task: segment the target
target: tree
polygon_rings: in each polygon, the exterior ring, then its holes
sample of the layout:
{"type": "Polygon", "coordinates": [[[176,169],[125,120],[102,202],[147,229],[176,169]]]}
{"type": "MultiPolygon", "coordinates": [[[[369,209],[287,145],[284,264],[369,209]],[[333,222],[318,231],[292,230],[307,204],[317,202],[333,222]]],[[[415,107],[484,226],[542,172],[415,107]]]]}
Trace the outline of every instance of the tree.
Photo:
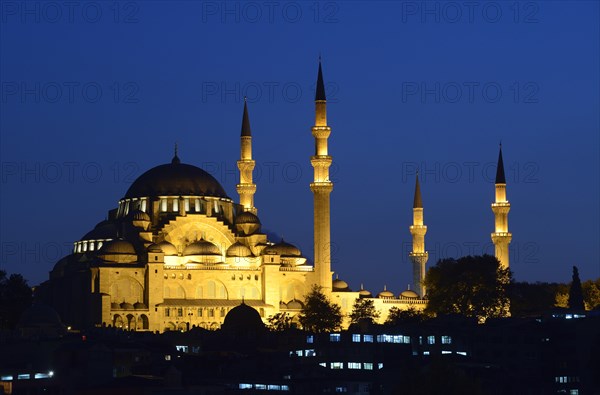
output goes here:
{"type": "Polygon", "coordinates": [[[400,324],[421,323],[429,318],[424,311],[414,309],[414,306],[407,309],[401,309],[395,306],[394,306],[389,309],[388,316],[384,324],[390,326],[396,326],[400,324]]]}
{"type": "Polygon", "coordinates": [[[508,293],[510,301],[510,306],[511,316],[516,317],[528,317],[541,315],[553,309],[556,304],[564,304],[565,308],[569,295],[565,294],[564,302],[561,295],[557,301],[558,290],[564,289],[569,290],[565,284],[538,282],[533,283],[523,282],[514,282],[509,285],[508,293]]]}
{"type": "Polygon", "coordinates": [[[576,266],[573,266],[572,283],[569,292],[569,308],[579,310],[584,310],[585,307],[581,282],[579,276],[578,270],[576,266]]]}
{"type": "Polygon", "coordinates": [[[587,310],[592,310],[600,306],[600,278],[595,282],[592,280],[585,281],[582,285],[585,306],[587,310]]]}
{"type": "Polygon", "coordinates": [[[322,292],[321,287],[314,285],[305,299],[304,305],[299,316],[299,320],[304,330],[315,332],[328,332],[336,330],[340,327],[342,320],[341,308],[336,304],[330,302],[322,292]]]}
{"type": "Polygon", "coordinates": [[[292,324],[293,318],[285,312],[281,312],[271,316],[266,320],[268,321],[267,328],[271,331],[283,331],[291,328],[292,324]]]}
{"type": "Polygon", "coordinates": [[[512,279],[512,274],[508,268],[503,268],[495,257],[488,255],[481,256],[468,256],[457,259],[442,259],[433,267],[428,270],[424,284],[428,290],[428,304],[426,308],[426,313],[439,314],[459,314],[469,317],[475,317],[481,322],[488,318],[507,316],[509,311],[509,300],[507,294],[507,289],[512,279]]]}
{"type": "Polygon", "coordinates": [[[365,299],[357,298],[354,303],[352,311],[350,315],[351,323],[356,324],[362,321],[367,321],[370,323],[374,323],[380,316],[380,312],[375,309],[374,303],[372,299],[365,299]]]}
{"type": "Polygon", "coordinates": [[[32,291],[21,274],[12,274],[8,277],[6,271],[0,270],[0,328],[14,329],[23,311],[31,305],[32,299],[32,291]]]}

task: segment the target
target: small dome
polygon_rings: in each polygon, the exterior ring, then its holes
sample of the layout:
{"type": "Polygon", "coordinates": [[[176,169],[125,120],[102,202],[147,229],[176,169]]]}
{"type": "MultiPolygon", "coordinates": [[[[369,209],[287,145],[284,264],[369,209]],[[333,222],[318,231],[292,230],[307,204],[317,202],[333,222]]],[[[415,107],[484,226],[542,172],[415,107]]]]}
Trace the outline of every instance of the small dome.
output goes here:
{"type": "Polygon", "coordinates": [[[149,252],[156,253],[163,253],[163,251],[159,245],[152,243],[147,247],[147,251],[149,252]]]}
{"type": "Polygon", "coordinates": [[[371,298],[372,296],[371,292],[367,290],[364,289],[362,284],[361,283],[361,288],[359,292],[359,297],[362,298],[371,298]]]}
{"type": "Polygon", "coordinates": [[[245,334],[248,330],[260,330],[264,329],[264,325],[258,311],[242,302],[243,303],[230,310],[225,317],[222,327],[223,330],[236,331],[243,330],[245,334]]]}
{"type": "Polygon", "coordinates": [[[120,254],[135,255],[136,253],[135,249],[131,243],[125,240],[121,239],[116,239],[103,244],[99,252],[100,255],[107,254],[120,254]]]}
{"type": "Polygon", "coordinates": [[[401,291],[400,297],[407,298],[418,298],[419,296],[415,291],[411,290],[406,290],[402,292],[401,291]]]}
{"type": "Polygon", "coordinates": [[[282,301],[280,301],[279,306],[280,309],[287,309],[288,307],[286,303],[282,301]]]}
{"type": "Polygon", "coordinates": [[[304,307],[303,303],[295,299],[287,303],[287,308],[293,310],[300,310],[304,307]]]}
{"type": "Polygon", "coordinates": [[[236,225],[237,224],[258,224],[260,225],[261,223],[259,219],[256,215],[251,212],[247,211],[241,212],[243,213],[238,214],[235,220],[236,225]]]}
{"type": "Polygon", "coordinates": [[[343,291],[348,290],[349,287],[347,283],[344,281],[337,278],[332,282],[332,287],[334,291],[343,291]]]}
{"type": "Polygon", "coordinates": [[[161,242],[156,244],[162,251],[165,255],[170,256],[174,256],[178,255],[176,247],[172,244],[167,241],[163,241],[161,242]]]}
{"type": "Polygon", "coordinates": [[[249,247],[239,242],[236,242],[227,249],[226,254],[227,257],[248,257],[252,256],[252,252],[249,247]]]}
{"type": "Polygon", "coordinates": [[[299,249],[293,245],[286,242],[282,240],[281,242],[273,245],[268,246],[263,249],[261,253],[263,255],[279,255],[283,257],[303,257],[299,249]]]}
{"type": "Polygon", "coordinates": [[[132,211],[127,215],[127,218],[132,220],[135,221],[147,221],[149,222],[151,220],[149,215],[145,212],[141,210],[137,209],[132,211]]]}
{"type": "Polygon", "coordinates": [[[183,254],[184,256],[197,255],[221,255],[220,249],[214,244],[210,242],[203,239],[201,239],[192,243],[185,247],[183,254]]]}
{"type": "Polygon", "coordinates": [[[384,286],[384,290],[380,292],[377,296],[379,298],[394,298],[394,294],[390,291],[388,291],[386,286],[384,286]]]}
{"type": "Polygon", "coordinates": [[[113,310],[117,310],[121,308],[119,303],[112,302],[111,305],[111,309],[113,310]]]}
{"type": "Polygon", "coordinates": [[[134,309],[134,306],[130,303],[124,302],[120,304],[120,308],[125,310],[129,310],[134,309]]]}
{"type": "Polygon", "coordinates": [[[137,302],[132,306],[137,310],[143,310],[147,309],[147,307],[144,303],[138,302],[137,302]]]}

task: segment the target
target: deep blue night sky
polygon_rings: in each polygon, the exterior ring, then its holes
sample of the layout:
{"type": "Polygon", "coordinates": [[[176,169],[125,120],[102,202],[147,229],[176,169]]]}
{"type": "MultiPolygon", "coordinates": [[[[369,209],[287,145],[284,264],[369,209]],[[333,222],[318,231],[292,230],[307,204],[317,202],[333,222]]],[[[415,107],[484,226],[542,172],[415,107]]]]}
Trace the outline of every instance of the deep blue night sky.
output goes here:
{"type": "Polygon", "coordinates": [[[301,247],[307,256],[312,256],[312,195],[310,191],[314,86],[320,52],[329,98],[330,152],[334,160],[332,211],[333,269],[355,289],[362,283],[375,293],[384,287],[399,293],[410,281],[410,232],[415,168],[420,167],[430,266],[440,257],[491,252],[493,181],[499,143],[502,139],[510,203],[511,267],[518,281],[570,281],[571,265],[578,265],[582,279],[600,277],[599,2],[472,2],[472,9],[459,2],[236,2],[84,2],[71,9],[62,3],[2,1],[0,50],[1,92],[1,267],[9,272],[22,272],[33,285],[45,280],[56,260],[111,210],[137,175],[172,158],[174,142],[178,142],[181,161],[203,167],[219,179],[233,199],[239,199],[235,190],[243,96],[248,95],[257,169],[256,204],[264,227],[301,247]]]}

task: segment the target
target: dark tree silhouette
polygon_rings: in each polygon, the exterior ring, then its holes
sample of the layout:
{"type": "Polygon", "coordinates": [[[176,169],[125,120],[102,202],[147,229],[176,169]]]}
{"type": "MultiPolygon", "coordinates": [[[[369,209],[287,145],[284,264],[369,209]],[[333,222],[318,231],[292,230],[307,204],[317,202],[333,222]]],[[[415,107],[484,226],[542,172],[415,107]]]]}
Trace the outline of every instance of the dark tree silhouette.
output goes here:
{"type": "Polygon", "coordinates": [[[281,312],[271,316],[266,320],[268,321],[267,328],[271,331],[283,331],[291,328],[293,319],[285,312],[281,312]]]}
{"type": "Polygon", "coordinates": [[[396,326],[401,324],[418,323],[422,322],[426,320],[430,317],[422,311],[417,310],[412,307],[408,309],[404,310],[394,306],[389,310],[388,316],[384,324],[388,326],[396,326]]]}
{"type": "Polygon", "coordinates": [[[340,307],[336,304],[330,302],[322,292],[320,287],[315,285],[305,299],[304,306],[299,316],[299,320],[304,330],[315,332],[330,332],[339,328],[342,321],[342,316],[340,307]]]}
{"type": "Polygon", "coordinates": [[[32,291],[21,274],[12,274],[7,277],[6,271],[0,270],[0,327],[4,329],[14,329],[23,311],[31,305],[32,299],[32,291]]]}
{"type": "Polygon", "coordinates": [[[362,321],[373,323],[380,317],[380,312],[375,309],[374,303],[372,299],[365,299],[357,298],[353,306],[353,309],[350,315],[351,323],[356,324],[362,321]]]}
{"type": "Polygon", "coordinates": [[[582,287],[577,267],[573,265],[572,283],[569,292],[569,308],[579,310],[584,310],[585,308],[582,287]]]}
{"type": "Polygon", "coordinates": [[[481,323],[487,318],[508,316],[509,310],[509,300],[507,296],[507,289],[512,279],[511,273],[509,269],[502,268],[499,262],[495,257],[488,255],[481,256],[468,256],[457,259],[441,259],[434,267],[430,268],[426,275],[425,284],[428,291],[428,304],[425,312],[433,314],[459,314],[469,317],[477,318],[481,323]]]}

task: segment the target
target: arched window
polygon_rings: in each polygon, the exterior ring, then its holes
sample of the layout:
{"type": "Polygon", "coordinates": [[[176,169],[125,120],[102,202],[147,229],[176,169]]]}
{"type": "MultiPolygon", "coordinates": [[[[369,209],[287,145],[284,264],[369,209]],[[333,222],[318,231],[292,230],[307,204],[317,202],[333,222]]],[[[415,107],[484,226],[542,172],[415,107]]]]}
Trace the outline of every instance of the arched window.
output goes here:
{"type": "Polygon", "coordinates": [[[121,316],[117,314],[113,316],[113,326],[116,328],[122,328],[123,326],[123,321],[121,316]]]}

